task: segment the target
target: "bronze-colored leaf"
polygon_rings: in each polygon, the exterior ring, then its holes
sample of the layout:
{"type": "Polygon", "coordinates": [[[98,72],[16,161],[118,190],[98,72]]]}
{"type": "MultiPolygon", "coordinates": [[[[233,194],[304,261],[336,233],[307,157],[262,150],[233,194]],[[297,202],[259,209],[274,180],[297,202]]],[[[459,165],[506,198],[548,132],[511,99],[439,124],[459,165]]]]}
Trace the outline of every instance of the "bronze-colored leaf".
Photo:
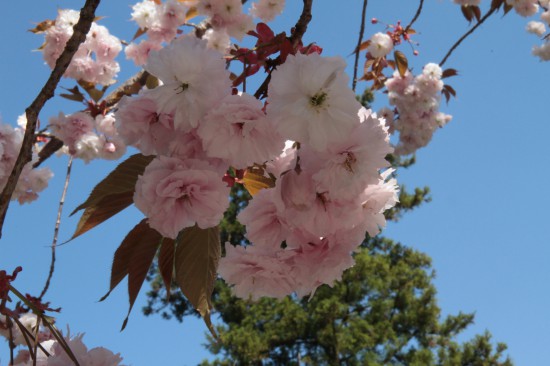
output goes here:
{"type": "Polygon", "coordinates": [[[444,89],[448,91],[452,96],[456,97],[456,91],[449,85],[444,85],[444,89]]]}
{"type": "Polygon", "coordinates": [[[491,5],[491,9],[497,9],[497,10],[503,5],[504,1],[505,0],[492,0],[491,5]]]}
{"type": "Polygon", "coordinates": [[[408,61],[406,57],[403,52],[397,50],[395,51],[394,52],[394,58],[396,65],[397,68],[401,77],[404,77],[408,69],[408,61]]]}
{"type": "Polygon", "coordinates": [[[481,11],[479,7],[477,6],[471,6],[472,11],[477,21],[479,22],[481,18],[481,11]]]}
{"type": "Polygon", "coordinates": [[[131,311],[137,297],[151,265],[162,239],[161,234],[149,227],[145,218],[129,232],[115,252],[111,272],[110,288],[107,294],[100,299],[102,302],[120,282],[128,275],[129,309],[121,330],[125,328],[131,311]]]}
{"type": "Polygon", "coordinates": [[[504,13],[505,15],[509,12],[514,8],[513,5],[507,4],[509,3],[504,3],[504,13]]]}
{"type": "Polygon", "coordinates": [[[462,5],[461,8],[462,13],[465,18],[468,22],[471,22],[474,16],[474,14],[471,7],[467,5],[462,5]]]}
{"type": "Polygon", "coordinates": [[[166,298],[169,300],[174,267],[175,241],[171,239],[167,238],[163,238],[162,243],[159,254],[158,261],[159,271],[162,277],[166,290],[166,298]]]}
{"type": "Polygon", "coordinates": [[[355,51],[354,53],[362,51],[366,49],[370,46],[371,42],[370,38],[369,40],[362,42],[359,46],[355,51]]]}
{"type": "Polygon", "coordinates": [[[214,287],[214,283],[216,279],[219,259],[221,255],[221,250],[218,227],[203,229],[196,226],[183,230],[180,234],[175,253],[175,279],[184,294],[194,307],[200,313],[209,329],[215,337],[215,332],[210,320],[210,314],[212,306],[211,297],[214,287]]]}
{"type": "Polygon", "coordinates": [[[138,29],[135,33],[131,40],[132,42],[134,41],[141,36],[146,33],[148,29],[146,28],[138,28],[138,29]]]}
{"type": "Polygon", "coordinates": [[[44,20],[36,25],[34,28],[27,30],[29,31],[36,34],[45,32],[46,31],[50,28],[55,25],[55,20],[44,20]]]}
{"type": "Polygon", "coordinates": [[[185,22],[187,22],[193,18],[199,15],[197,8],[193,6],[194,7],[190,7],[186,14],[185,18],[185,22]]]}
{"type": "Polygon", "coordinates": [[[252,196],[256,194],[262,189],[267,188],[271,188],[275,186],[275,182],[272,178],[266,177],[262,174],[264,171],[247,169],[244,174],[242,181],[243,185],[252,196]]]}
{"type": "Polygon", "coordinates": [[[92,205],[86,208],[79,221],[76,229],[70,240],[71,240],[83,234],[98,225],[102,223],[129,206],[133,203],[133,192],[131,191],[112,194],[104,197],[92,205]]]}
{"type": "Polygon", "coordinates": [[[152,75],[148,75],[146,81],[145,85],[146,85],[148,89],[153,89],[159,86],[159,79],[156,77],[152,75]]]}
{"type": "Polygon", "coordinates": [[[75,87],[70,89],[61,87],[71,93],[69,94],[60,94],[60,96],[70,100],[81,102],[85,101],[85,97],[77,86],[75,84],[75,87]]]}
{"type": "Polygon", "coordinates": [[[93,101],[97,102],[103,97],[105,90],[106,89],[98,90],[95,86],[95,84],[89,82],[84,80],[77,80],[78,84],[85,90],[93,101]]]}
{"type": "Polygon", "coordinates": [[[134,192],[135,186],[138,176],[142,174],[146,166],[153,160],[154,156],[145,156],[141,154],[135,154],[120,164],[105,178],[98,184],[94,188],[86,201],[77,207],[71,214],[72,215],[81,210],[91,206],[102,200],[106,196],[128,192],[134,192]]]}
{"type": "Polygon", "coordinates": [[[450,69],[445,69],[442,73],[441,79],[446,78],[458,75],[458,73],[456,69],[448,68],[450,69]]]}

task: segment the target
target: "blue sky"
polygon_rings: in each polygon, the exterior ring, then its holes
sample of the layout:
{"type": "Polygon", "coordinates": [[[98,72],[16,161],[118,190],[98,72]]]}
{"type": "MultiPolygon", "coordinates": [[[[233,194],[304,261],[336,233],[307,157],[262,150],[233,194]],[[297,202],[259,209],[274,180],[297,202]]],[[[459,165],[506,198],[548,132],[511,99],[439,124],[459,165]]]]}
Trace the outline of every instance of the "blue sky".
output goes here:
{"type": "MultiPolygon", "coordinates": [[[[527,20],[512,13],[503,18],[500,13],[491,18],[455,52],[445,66],[458,69],[460,76],[448,80],[459,96],[441,109],[454,116],[450,124],[436,133],[431,144],[417,153],[417,164],[399,173],[399,181],[409,187],[429,185],[433,201],[388,227],[384,234],[431,255],[437,276],[435,281],[443,314],[454,314],[459,311],[476,312],[476,322],[461,339],[468,338],[487,329],[493,333],[495,340],[507,342],[511,356],[517,365],[537,365],[549,362],[550,255],[547,207],[550,200],[542,188],[550,178],[550,155],[547,140],[550,129],[547,112],[549,64],[540,62],[530,54],[531,47],[540,41],[523,31],[527,20]]],[[[122,354],[126,363],[136,366],[154,364],[193,365],[209,355],[202,347],[205,329],[199,321],[187,320],[181,324],[139,314],[146,297],[139,297],[126,330],[120,334],[119,329],[127,310],[127,297],[124,283],[103,303],[96,302],[107,290],[112,255],[125,234],[140,220],[141,214],[132,208],[75,241],[58,249],[57,269],[47,299],[63,309],[57,323],[64,329],[67,323],[73,333],[86,332],[85,341],[89,347],[104,346],[122,354]]],[[[40,46],[42,38],[26,31],[35,22],[55,17],[57,8],[79,7],[82,1],[8,2],[0,27],[0,38],[4,48],[0,55],[0,112],[3,122],[15,124],[16,119],[30,103],[50,73],[39,52],[31,52],[40,46]]],[[[0,268],[10,270],[20,264],[24,269],[15,284],[23,292],[40,293],[48,270],[51,240],[67,157],[51,158],[47,165],[57,174],[38,202],[23,207],[11,205],[0,245],[0,268]]],[[[446,0],[428,0],[416,25],[419,56],[414,58],[408,45],[401,48],[410,58],[409,64],[418,72],[426,62],[439,62],[449,48],[467,29],[468,24],[461,16],[459,7],[446,0]]],[[[306,43],[314,41],[324,48],[324,55],[349,55],[355,46],[362,1],[349,0],[344,2],[315,1],[312,21],[304,39],[306,43]]],[[[88,165],[76,162],[61,229],[61,240],[69,238],[76,225],[76,218],[69,218],[68,213],[86,198],[92,187],[116,165],[111,162],[93,162],[88,165]]],[[[97,14],[107,16],[100,22],[120,38],[129,40],[135,31],[135,26],[130,20],[130,1],[104,1],[97,14]]],[[[369,19],[375,17],[387,23],[408,22],[416,10],[417,2],[408,0],[370,0],[367,11],[369,19]]],[[[289,1],[285,13],[271,27],[276,31],[288,31],[299,15],[301,1],[289,1]]],[[[43,121],[62,110],[68,114],[77,110],[79,105],[56,98],[47,104],[41,115],[43,121]]],[[[118,77],[122,81],[137,70],[120,57],[123,70],[118,77]]],[[[7,345],[0,343],[0,366],[8,363],[7,345]]],[[[383,30],[383,26],[367,24],[366,35],[383,30]]],[[[376,106],[387,104],[381,93],[377,98],[376,106]]],[[[347,56],[349,74],[354,58],[347,56]]],[[[75,84],[65,79],[61,85],[71,87],[75,84]]]]}

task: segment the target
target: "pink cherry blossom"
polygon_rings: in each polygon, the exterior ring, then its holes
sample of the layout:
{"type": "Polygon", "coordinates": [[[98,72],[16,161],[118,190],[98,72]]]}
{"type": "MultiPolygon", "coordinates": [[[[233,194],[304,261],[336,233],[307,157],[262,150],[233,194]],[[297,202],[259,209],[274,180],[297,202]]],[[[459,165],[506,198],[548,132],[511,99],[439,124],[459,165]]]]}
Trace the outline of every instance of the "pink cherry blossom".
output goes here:
{"type": "Polygon", "coordinates": [[[345,64],[344,60],[338,57],[322,57],[316,53],[308,55],[289,56],[286,62],[273,72],[269,88],[269,95],[267,109],[268,117],[273,118],[277,125],[277,129],[283,138],[297,141],[309,145],[317,151],[324,151],[330,144],[345,140],[351,131],[360,122],[356,112],[360,109],[360,104],[356,101],[354,93],[348,86],[348,77],[344,74],[345,64]]]}
{"type": "Polygon", "coordinates": [[[207,162],[191,159],[185,161],[175,158],[160,156],[152,161],[138,179],[134,196],[134,201],[136,205],[148,218],[149,225],[160,232],[163,236],[175,239],[180,231],[187,227],[197,225],[202,228],[212,227],[218,224],[229,204],[228,198],[229,188],[223,183],[222,178],[207,162]]]}
{"type": "Polygon", "coordinates": [[[255,163],[262,164],[272,157],[280,154],[284,145],[283,139],[278,136],[274,126],[262,110],[263,104],[252,96],[244,93],[240,95],[230,95],[221,100],[220,104],[209,112],[201,122],[197,131],[203,142],[203,146],[208,156],[224,159],[232,166],[238,169],[245,169],[255,163]]]}
{"type": "Polygon", "coordinates": [[[152,90],[148,95],[156,101],[159,113],[174,114],[174,124],[176,128],[185,132],[197,126],[200,121],[213,105],[217,104],[222,98],[230,94],[230,86],[229,73],[225,67],[225,63],[221,54],[207,47],[205,42],[191,35],[180,37],[159,51],[151,51],[145,69],[153,75],[159,78],[164,84],[152,90]]]}

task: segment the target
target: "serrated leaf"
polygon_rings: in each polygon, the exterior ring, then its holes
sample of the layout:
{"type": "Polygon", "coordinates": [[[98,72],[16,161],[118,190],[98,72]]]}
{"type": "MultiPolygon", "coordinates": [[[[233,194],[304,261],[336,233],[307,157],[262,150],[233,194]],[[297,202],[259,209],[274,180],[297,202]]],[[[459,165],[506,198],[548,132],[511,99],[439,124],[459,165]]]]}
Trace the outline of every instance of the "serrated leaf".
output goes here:
{"type": "Polygon", "coordinates": [[[72,240],[100,224],[124,209],[133,203],[133,197],[136,182],[139,176],[154,157],[137,154],[132,156],[122,163],[95,187],[86,201],[75,209],[71,214],[72,215],[78,211],[83,209],[85,210],[77,225],[76,229],[70,240],[72,240]]]}
{"type": "Polygon", "coordinates": [[[120,282],[128,275],[129,309],[121,330],[125,328],[131,311],[154,258],[162,239],[161,234],[149,227],[145,218],[130,231],[124,239],[114,255],[111,273],[110,288],[106,295],[99,300],[103,301],[120,282]]]}
{"type": "Polygon", "coordinates": [[[87,200],[76,208],[71,214],[72,215],[81,210],[94,205],[105,197],[110,195],[134,191],[138,176],[142,174],[146,167],[154,158],[154,156],[145,156],[141,154],[135,154],[117,166],[110,174],[94,187],[87,200]]]}
{"type": "Polygon", "coordinates": [[[70,240],[72,240],[90,230],[96,226],[102,223],[129,206],[133,203],[133,192],[127,192],[112,194],[104,197],[93,205],[86,208],[79,221],[73,235],[70,240]]]}
{"type": "Polygon", "coordinates": [[[272,178],[266,177],[258,171],[247,169],[244,174],[243,178],[241,181],[244,186],[251,195],[253,196],[258,193],[262,189],[275,187],[275,182],[272,178]]]}
{"type": "Polygon", "coordinates": [[[396,50],[394,53],[394,58],[396,65],[397,68],[401,77],[404,77],[408,69],[408,61],[406,57],[403,52],[396,50]]]}
{"type": "Polygon", "coordinates": [[[359,45],[358,49],[356,49],[354,53],[362,51],[366,49],[370,46],[371,42],[370,38],[369,40],[363,42],[359,45]]]}
{"type": "Polygon", "coordinates": [[[471,22],[474,16],[473,12],[470,6],[464,5],[462,5],[461,8],[462,13],[465,18],[468,22],[471,22]]]}
{"type": "Polygon", "coordinates": [[[85,101],[85,96],[81,93],[79,88],[76,86],[70,89],[61,87],[71,93],[69,94],[60,94],[60,96],[70,100],[81,102],[85,101]]]}
{"type": "Polygon", "coordinates": [[[186,14],[185,18],[185,22],[187,22],[193,18],[199,15],[197,8],[193,6],[194,7],[190,7],[186,14]]]}
{"type": "Polygon", "coordinates": [[[444,85],[444,89],[448,91],[452,96],[456,97],[456,91],[449,85],[444,85]]]}
{"type": "Polygon", "coordinates": [[[481,11],[479,7],[477,6],[471,6],[472,10],[473,13],[477,21],[479,22],[481,18],[481,11]]]}
{"type": "Polygon", "coordinates": [[[160,250],[158,259],[158,263],[159,271],[163,280],[166,290],[166,298],[169,299],[174,269],[175,245],[175,241],[171,239],[167,238],[163,238],[162,243],[160,250]]]}
{"type": "Polygon", "coordinates": [[[175,279],[184,294],[194,307],[201,315],[210,331],[215,335],[214,329],[210,320],[210,315],[212,307],[211,298],[217,274],[218,263],[221,255],[221,250],[218,227],[203,229],[195,226],[190,228],[186,228],[180,235],[175,252],[175,279]]]}
{"type": "Polygon", "coordinates": [[[36,34],[45,32],[46,31],[50,28],[55,25],[55,20],[44,20],[36,25],[34,28],[27,30],[29,31],[36,34]]]}
{"type": "Polygon", "coordinates": [[[141,36],[146,33],[148,29],[146,28],[138,28],[131,40],[132,42],[134,41],[141,36]]]}
{"type": "Polygon", "coordinates": [[[502,5],[504,1],[505,0],[492,0],[491,5],[491,9],[499,9],[502,5]]]}
{"type": "Polygon", "coordinates": [[[455,69],[450,68],[443,71],[442,74],[441,79],[446,78],[458,75],[458,73],[456,69],[455,69]]]}

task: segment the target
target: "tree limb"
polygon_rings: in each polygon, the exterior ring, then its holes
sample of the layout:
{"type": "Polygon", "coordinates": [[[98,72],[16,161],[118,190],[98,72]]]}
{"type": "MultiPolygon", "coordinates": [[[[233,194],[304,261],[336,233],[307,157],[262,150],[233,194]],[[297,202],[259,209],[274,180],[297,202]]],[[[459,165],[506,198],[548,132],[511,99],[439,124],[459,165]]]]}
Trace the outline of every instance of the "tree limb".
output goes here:
{"type": "Polygon", "coordinates": [[[355,52],[354,69],[353,73],[352,86],[352,90],[355,91],[357,82],[357,75],[359,59],[359,50],[361,46],[364,34],[365,25],[366,11],[368,0],[364,0],[363,3],[361,21],[359,34],[357,46],[355,52]]]}
{"type": "Polygon", "coordinates": [[[84,7],[80,10],[80,17],[77,23],[73,28],[73,34],[67,43],[64,50],[57,60],[54,68],[44,86],[30,106],[26,110],[27,124],[23,140],[19,154],[6,184],[0,196],[0,237],[1,239],[3,225],[9,204],[19,178],[24,166],[32,160],[32,148],[34,141],[34,137],[38,116],[46,101],[53,97],[55,89],[70,63],[80,44],[84,42],[87,34],[95,17],[95,11],[101,0],[86,0],[84,7]]]}

